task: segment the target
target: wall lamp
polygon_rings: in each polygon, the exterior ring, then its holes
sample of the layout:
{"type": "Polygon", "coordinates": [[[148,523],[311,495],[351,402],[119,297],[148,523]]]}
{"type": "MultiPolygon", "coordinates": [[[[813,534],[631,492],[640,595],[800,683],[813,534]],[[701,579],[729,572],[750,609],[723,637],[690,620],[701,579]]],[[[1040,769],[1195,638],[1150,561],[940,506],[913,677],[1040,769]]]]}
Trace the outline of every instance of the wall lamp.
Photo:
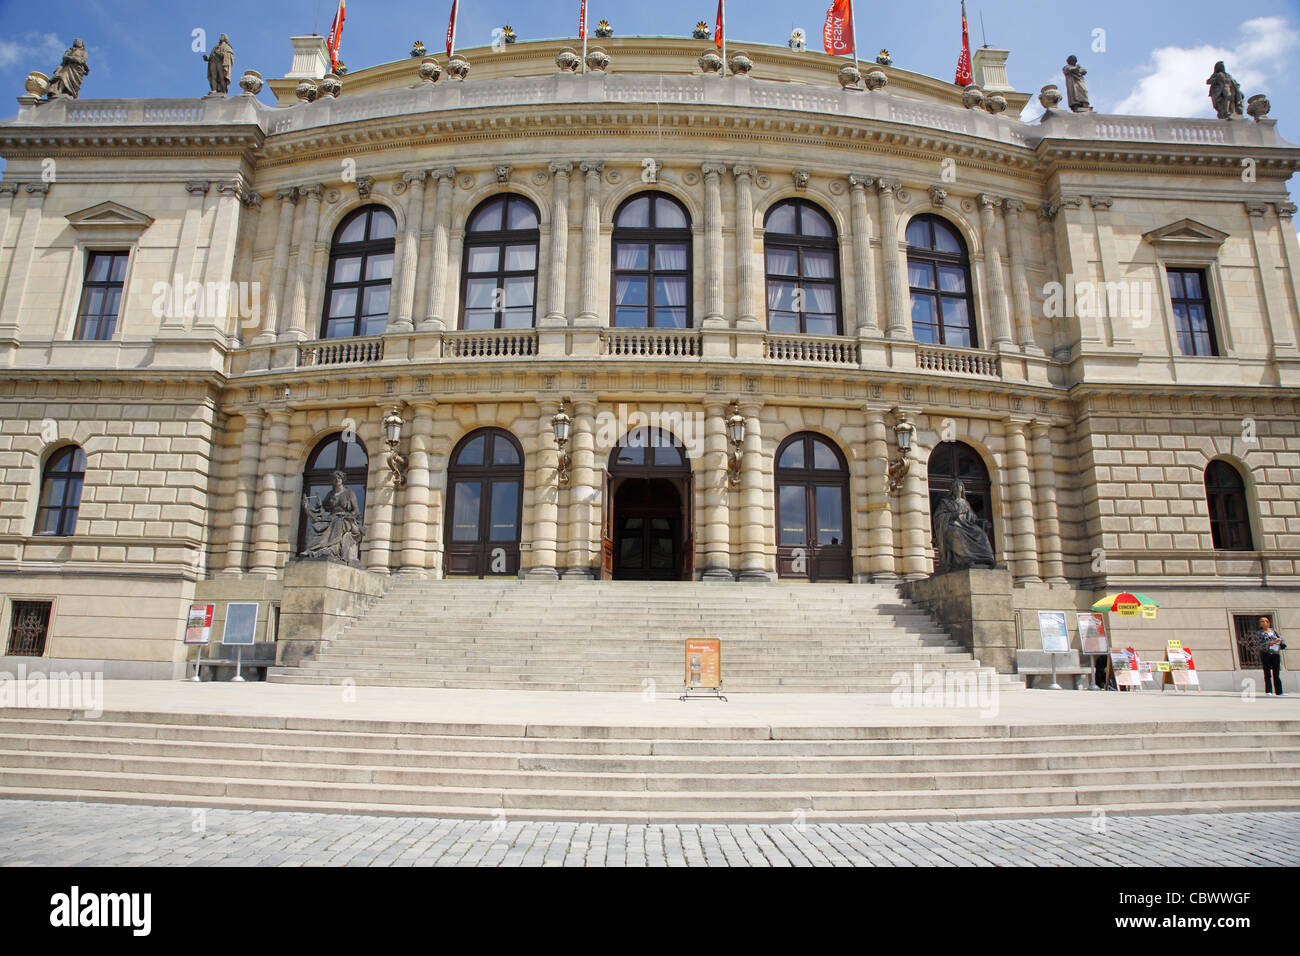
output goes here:
{"type": "Polygon", "coordinates": [[[388,447],[387,462],[390,472],[389,480],[395,487],[402,487],[406,482],[406,471],[408,463],[407,457],[398,453],[397,448],[401,440],[401,431],[404,421],[400,414],[399,410],[396,406],[391,409],[382,422],[385,441],[388,447]]]}
{"type": "Polygon", "coordinates": [[[894,426],[895,439],[899,454],[896,458],[889,461],[887,470],[889,492],[894,493],[900,489],[910,468],[911,458],[909,454],[916,429],[908,420],[906,414],[894,409],[898,419],[894,426]]]}
{"type": "Polygon", "coordinates": [[[746,422],[740,411],[738,400],[733,400],[729,408],[729,414],[725,421],[726,436],[730,447],[728,477],[730,486],[739,486],[742,480],[741,469],[742,448],[746,433],[746,422]]]}
{"type": "Polygon", "coordinates": [[[570,482],[571,456],[568,450],[572,429],[572,406],[569,398],[564,398],[561,403],[559,409],[553,417],[551,423],[555,440],[559,453],[559,459],[557,467],[557,484],[561,487],[567,487],[570,482]]]}

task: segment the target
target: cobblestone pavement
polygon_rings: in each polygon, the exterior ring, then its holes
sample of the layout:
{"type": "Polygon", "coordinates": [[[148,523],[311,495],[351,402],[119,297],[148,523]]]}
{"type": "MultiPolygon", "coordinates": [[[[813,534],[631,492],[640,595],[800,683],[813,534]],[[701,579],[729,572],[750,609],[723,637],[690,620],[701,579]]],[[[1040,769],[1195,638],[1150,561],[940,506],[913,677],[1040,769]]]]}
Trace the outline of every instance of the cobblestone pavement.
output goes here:
{"type": "Polygon", "coordinates": [[[1300,865],[1300,811],[1250,813],[1054,818],[992,821],[856,824],[675,824],[541,823],[506,819],[481,821],[287,812],[216,810],[0,799],[0,865],[118,866],[123,865],[390,866],[424,865],[507,866],[717,866],[1136,865],[1181,866],[1300,865]]]}

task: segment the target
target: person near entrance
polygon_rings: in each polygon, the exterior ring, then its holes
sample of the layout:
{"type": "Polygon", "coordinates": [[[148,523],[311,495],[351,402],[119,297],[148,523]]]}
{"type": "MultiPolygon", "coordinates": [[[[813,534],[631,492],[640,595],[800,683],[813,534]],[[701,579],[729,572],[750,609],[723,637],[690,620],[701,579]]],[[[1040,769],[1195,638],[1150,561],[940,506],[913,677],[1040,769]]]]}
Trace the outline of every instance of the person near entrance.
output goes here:
{"type": "Polygon", "coordinates": [[[1261,617],[1256,638],[1260,654],[1261,664],[1264,672],[1265,694],[1284,695],[1281,680],[1281,651],[1286,648],[1286,644],[1272,625],[1269,617],[1261,617]]]}

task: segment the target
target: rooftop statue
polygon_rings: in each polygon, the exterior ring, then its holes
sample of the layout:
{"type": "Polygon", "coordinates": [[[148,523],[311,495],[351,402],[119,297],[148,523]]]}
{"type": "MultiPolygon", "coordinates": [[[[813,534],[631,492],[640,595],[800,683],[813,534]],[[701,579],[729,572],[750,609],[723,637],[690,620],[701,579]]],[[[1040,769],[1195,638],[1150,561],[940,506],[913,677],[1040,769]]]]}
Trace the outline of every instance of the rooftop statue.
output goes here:
{"type": "Polygon", "coordinates": [[[1079,64],[1076,55],[1070,55],[1067,60],[1067,64],[1062,71],[1065,77],[1067,100],[1070,109],[1076,113],[1092,112],[1087,84],[1084,78],[1088,71],[1079,64]]]}
{"type": "Polygon", "coordinates": [[[78,98],[82,82],[89,72],[86,50],[82,39],[74,39],[73,45],[65,52],[60,66],[56,68],[48,84],[48,98],[53,99],[63,95],[74,99],[78,98]]]}
{"type": "Polygon", "coordinates": [[[1210,86],[1209,94],[1219,119],[1230,119],[1243,116],[1243,94],[1237,81],[1227,72],[1223,60],[1215,63],[1213,75],[1205,82],[1210,86]]]}
{"type": "Polygon", "coordinates": [[[204,59],[207,63],[207,74],[210,87],[210,95],[226,95],[229,89],[234,61],[234,53],[229,41],[228,35],[222,33],[218,43],[209,54],[205,55],[204,59]]]}
{"type": "Polygon", "coordinates": [[[935,512],[934,526],[937,549],[935,573],[977,567],[995,567],[996,561],[988,536],[965,496],[964,482],[955,479],[947,496],[941,500],[935,512]]]}
{"type": "Polygon", "coordinates": [[[300,553],[302,558],[333,561],[359,568],[359,547],[365,533],[356,494],[346,487],[344,473],[336,470],[333,474],[333,488],[317,506],[311,505],[311,497],[304,495],[302,505],[306,525],[305,546],[300,553]]]}

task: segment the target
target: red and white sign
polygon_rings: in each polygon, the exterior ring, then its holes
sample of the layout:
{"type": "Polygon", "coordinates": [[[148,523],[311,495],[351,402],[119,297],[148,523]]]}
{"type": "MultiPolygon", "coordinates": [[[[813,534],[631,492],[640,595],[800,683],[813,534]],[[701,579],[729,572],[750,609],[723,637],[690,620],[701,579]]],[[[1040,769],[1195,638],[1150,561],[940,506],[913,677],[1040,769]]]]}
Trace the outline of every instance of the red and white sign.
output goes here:
{"type": "Polygon", "coordinates": [[[965,0],[962,0],[962,47],[956,72],[955,84],[959,86],[968,86],[974,82],[968,33],[965,0]]]}
{"type": "Polygon", "coordinates": [[[185,645],[206,645],[210,644],[211,629],[214,613],[215,605],[191,605],[189,609],[184,640],[185,645]]]}
{"type": "Polygon", "coordinates": [[[851,0],[835,0],[827,12],[823,35],[824,48],[826,53],[833,55],[846,55],[854,53],[854,37],[851,0]]]}
{"type": "Polygon", "coordinates": [[[336,71],[339,63],[339,52],[345,16],[345,0],[340,0],[335,14],[327,40],[327,47],[331,60],[331,71],[336,71]]]}

